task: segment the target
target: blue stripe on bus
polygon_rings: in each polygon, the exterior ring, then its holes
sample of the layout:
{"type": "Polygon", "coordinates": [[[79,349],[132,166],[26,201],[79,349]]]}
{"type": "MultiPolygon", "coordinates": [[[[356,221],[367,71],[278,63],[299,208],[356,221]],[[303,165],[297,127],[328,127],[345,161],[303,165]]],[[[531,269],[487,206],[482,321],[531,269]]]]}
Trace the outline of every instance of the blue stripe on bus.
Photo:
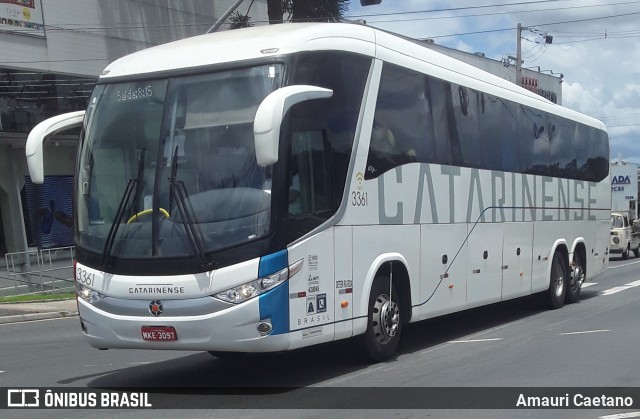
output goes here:
{"type": "Polygon", "coordinates": [[[271,323],[273,328],[272,335],[284,334],[289,332],[289,282],[285,280],[285,282],[264,294],[259,297],[259,303],[260,319],[263,320],[271,319],[271,323]]]}
{"type": "MultiPolygon", "coordinates": [[[[273,328],[272,335],[283,334],[289,332],[289,281],[283,283],[259,297],[259,312],[261,320],[271,319],[271,323],[273,328]]],[[[264,256],[260,259],[258,277],[262,278],[270,275],[288,267],[288,252],[286,249],[270,255],[264,256]]]]}
{"type": "Polygon", "coordinates": [[[258,278],[262,278],[277,272],[287,267],[288,267],[288,252],[286,249],[281,251],[268,255],[261,257],[259,264],[258,278]]]}

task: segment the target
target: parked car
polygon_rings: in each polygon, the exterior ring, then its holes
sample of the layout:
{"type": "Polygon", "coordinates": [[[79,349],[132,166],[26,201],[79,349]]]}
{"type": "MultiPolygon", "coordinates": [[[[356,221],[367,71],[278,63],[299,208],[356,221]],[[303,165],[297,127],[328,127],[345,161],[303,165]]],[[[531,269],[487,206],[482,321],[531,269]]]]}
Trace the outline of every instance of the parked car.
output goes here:
{"type": "Polygon", "coordinates": [[[640,224],[637,222],[630,222],[628,215],[623,212],[611,212],[611,226],[610,239],[609,254],[621,254],[623,259],[627,259],[630,251],[633,251],[636,257],[640,256],[640,224]]]}

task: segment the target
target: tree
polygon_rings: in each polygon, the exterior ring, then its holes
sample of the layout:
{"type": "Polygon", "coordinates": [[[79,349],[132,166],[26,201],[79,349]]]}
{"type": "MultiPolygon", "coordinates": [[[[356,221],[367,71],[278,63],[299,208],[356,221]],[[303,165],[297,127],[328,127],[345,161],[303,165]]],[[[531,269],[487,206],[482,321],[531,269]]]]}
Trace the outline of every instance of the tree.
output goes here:
{"type": "Polygon", "coordinates": [[[308,21],[340,21],[342,14],[348,10],[349,0],[267,0],[269,23],[281,23],[286,20],[295,22],[308,21]]]}
{"type": "Polygon", "coordinates": [[[230,30],[254,26],[254,24],[249,20],[253,19],[248,15],[244,15],[237,11],[230,15],[228,19],[232,22],[229,28],[230,30]]]}

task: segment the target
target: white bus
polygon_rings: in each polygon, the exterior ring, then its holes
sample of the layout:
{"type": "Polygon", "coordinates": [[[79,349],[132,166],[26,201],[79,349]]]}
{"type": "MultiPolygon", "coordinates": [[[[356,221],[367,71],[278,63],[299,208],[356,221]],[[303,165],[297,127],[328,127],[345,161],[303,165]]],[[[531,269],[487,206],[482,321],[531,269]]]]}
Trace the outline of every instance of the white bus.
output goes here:
{"type": "Polygon", "coordinates": [[[39,124],[30,134],[25,148],[33,182],[43,182],[42,142],[50,135],[73,126],[82,126],[75,176],[75,210],[76,281],[81,328],[90,345],[100,349],[119,348],[202,350],[214,353],[282,351],[359,335],[370,358],[378,362],[394,356],[404,324],[539,292],[553,309],[579,300],[582,282],[607,268],[611,192],[608,137],[603,123],[552,103],[509,82],[397,36],[362,25],[317,23],[272,25],[204,35],[147,49],[114,61],[102,72],[86,111],[59,116],[39,124]]]}

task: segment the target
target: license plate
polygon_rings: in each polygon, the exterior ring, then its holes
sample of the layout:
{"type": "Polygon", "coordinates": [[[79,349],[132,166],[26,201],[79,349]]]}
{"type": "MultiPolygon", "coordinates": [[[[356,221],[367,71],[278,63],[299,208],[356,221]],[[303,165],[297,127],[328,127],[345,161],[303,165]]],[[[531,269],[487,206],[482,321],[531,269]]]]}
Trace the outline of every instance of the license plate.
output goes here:
{"type": "Polygon", "coordinates": [[[177,341],[177,336],[175,328],[170,326],[142,326],[141,331],[142,336],[143,340],[148,341],[177,341]]]}

